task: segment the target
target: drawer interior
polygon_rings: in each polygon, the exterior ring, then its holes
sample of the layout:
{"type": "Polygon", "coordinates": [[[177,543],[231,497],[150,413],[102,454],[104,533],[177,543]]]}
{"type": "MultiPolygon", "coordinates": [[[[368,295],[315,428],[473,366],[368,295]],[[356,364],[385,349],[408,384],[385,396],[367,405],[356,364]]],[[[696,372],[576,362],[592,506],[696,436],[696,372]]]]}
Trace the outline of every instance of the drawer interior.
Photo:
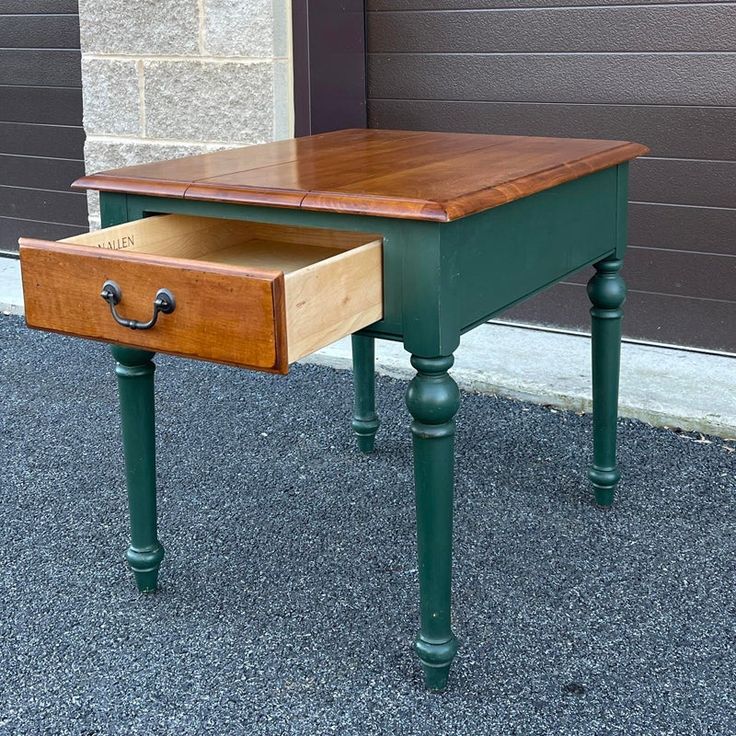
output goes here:
{"type": "Polygon", "coordinates": [[[295,227],[180,215],[160,215],[67,238],[59,242],[91,246],[112,250],[224,264],[250,269],[280,271],[286,275],[380,239],[380,235],[295,227]]]}

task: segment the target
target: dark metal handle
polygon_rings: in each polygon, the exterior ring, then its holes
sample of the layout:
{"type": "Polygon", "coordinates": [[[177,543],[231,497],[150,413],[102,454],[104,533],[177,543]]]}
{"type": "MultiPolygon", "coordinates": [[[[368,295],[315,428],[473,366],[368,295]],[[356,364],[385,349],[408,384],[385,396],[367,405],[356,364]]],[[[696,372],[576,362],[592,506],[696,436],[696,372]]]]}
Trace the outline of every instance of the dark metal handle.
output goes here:
{"type": "Polygon", "coordinates": [[[119,325],[135,330],[143,330],[152,328],[158,320],[159,313],[170,314],[175,310],[175,300],[173,295],[168,289],[158,289],[153,305],[154,310],[151,318],[146,322],[122,318],[115,309],[122,299],[122,291],[116,282],[109,280],[104,282],[100,296],[109,304],[112,316],[119,325]]]}

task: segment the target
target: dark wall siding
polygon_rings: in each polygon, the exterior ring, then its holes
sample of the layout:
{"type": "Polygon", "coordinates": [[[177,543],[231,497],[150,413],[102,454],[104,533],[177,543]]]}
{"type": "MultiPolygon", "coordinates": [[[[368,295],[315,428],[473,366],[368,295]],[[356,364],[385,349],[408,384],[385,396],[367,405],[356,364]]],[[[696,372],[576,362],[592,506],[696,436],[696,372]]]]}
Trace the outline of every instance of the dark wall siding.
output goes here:
{"type": "MultiPolygon", "coordinates": [[[[368,0],[368,10],[379,11],[442,10],[463,11],[481,9],[500,9],[524,7],[532,8],[545,7],[564,7],[568,6],[587,7],[641,5],[643,0],[492,0],[368,0]]],[[[729,4],[732,0],[692,0],[687,4],[698,5],[702,3],[729,4]]],[[[658,0],[658,4],[681,4],[683,0],[658,0]]]]}
{"type": "Polygon", "coordinates": [[[87,228],[86,198],[83,194],[69,192],[69,184],[83,173],[83,134],[78,14],[76,2],[65,0],[0,0],[0,251],[15,251],[19,235],[57,239],[87,228]]]}
{"type": "MultiPolygon", "coordinates": [[[[703,346],[707,349],[732,337],[733,326],[736,322],[736,303],[650,293],[630,288],[626,299],[625,335],[631,338],[674,345],[703,346]],[[693,335],[702,334],[703,340],[693,340],[693,335]]],[[[504,319],[550,326],[586,330],[589,322],[587,299],[584,286],[577,284],[561,284],[523,303],[504,315],[504,319]],[[564,315],[563,322],[558,318],[550,319],[552,315],[564,315]]]]}
{"type": "MultiPolygon", "coordinates": [[[[47,190],[32,188],[27,189],[9,186],[0,186],[0,216],[42,222],[77,225],[77,233],[84,231],[87,213],[85,194],[75,192],[47,190]],[[41,215],[45,220],[36,220],[41,215]]],[[[8,250],[17,249],[17,243],[6,244],[8,250]]]]}
{"type": "Polygon", "coordinates": [[[706,161],[644,158],[633,166],[630,184],[630,200],[635,201],[660,202],[679,204],[732,208],[736,207],[736,162],[706,161]]]}
{"type": "Polygon", "coordinates": [[[19,154],[29,156],[49,156],[72,159],[78,156],[84,145],[84,133],[81,127],[62,125],[31,124],[0,122],[0,138],[4,154],[19,154]]]}
{"type": "Polygon", "coordinates": [[[55,16],[50,23],[49,17],[44,15],[6,15],[0,25],[0,48],[5,49],[17,48],[22,49],[72,49],[79,50],[80,46],[78,15],[72,14],[55,16]]]}
{"type": "Polygon", "coordinates": [[[670,51],[682,46],[683,26],[687,25],[687,51],[732,51],[736,46],[736,25],[732,20],[734,9],[728,5],[688,6],[675,14],[670,7],[659,6],[627,8],[624,13],[619,7],[579,8],[541,8],[531,12],[526,8],[493,13],[486,11],[432,13],[417,11],[405,13],[397,24],[395,13],[377,13],[371,20],[370,34],[371,52],[458,53],[492,53],[631,52],[670,51]]]}
{"type": "MultiPolygon", "coordinates": [[[[736,123],[736,2],[662,2],[648,4],[635,0],[368,0],[368,103],[370,127],[444,130],[639,140],[651,147],[651,155],[631,165],[629,248],[625,272],[630,289],[624,332],[634,338],[736,352],[736,123]]],[[[578,329],[588,329],[585,272],[513,309],[506,318],[578,329]]]]}
{"type": "Polygon", "coordinates": [[[648,53],[604,54],[442,54],[382,53],[368,57],[369,98],[406,98],[544,102],[736,106],[736,55],[724,53],[704,54],[652,54],[648,53]]]}
{"type": "Polygon", "coordinates": [[[0,242],[16,243],[20,236],[26,237],[50,239],[56,240],[80,234],[80,227],[75,225],[67,225],[32,221],[7,217],[0,217],[0,242]]]}
{"type": "Polygon", "coordinates": [[[81,129],[82,113],[82,97],[80,88],[22,87],[5,86],[0,88],[0,99],[2,103],[0,110],[0,118],[7,122],[16,122],[73,126],[81,129]]]}
{"type": "Polygon", "coordinates": [[[662,205],[647,203],[629,203],[629,245],[657,247],[678,250],[688,250],[713,254],[734,255],[734,235],[736,231],[736,210],[705,207],[694,207],[678,205],[662,205]]]}
{"type": "Polygon", "coordinates": [[[476,132],[483,127],[493,126],[494,131],[510,134],[566,136],[573,126],[579,136],[605,138],[617,140],[628,137],[634,140],[646,140],[653,156],[695,159],[736,160],[736,136],[723,135],[736,121],[735,108],[661,105],[564,104],[560,103],[456,101],[429,101],[409,99],[373,99],[369,100],[372,127],[387,127],[391,124],[401,123],[403,127],[427,128],[430,124],[441,130],[453,130],[461,132],[476,132]]]}
{"type": "Polygon", "coordinates": [[[0,51],[0,85],[27,86],[81,87],[81,56],[79,51],[65,50],[50,50],[46,49],[36,50],[9,49],[0,51]]]}
{"type": "Polygon", "coordinates": [[[2,160],[2,178],[4,186],[51,190],[64,192],[68,191],[70,182],[84,174],[83,162],[58,158],[39,158],[31,156],[21,156],[3,155],[2,160]]]}
{"type": "Polygon", "coordinates": [[[16,14],[30,15],[35,14],[65,14],[78,15],[78,4],[77,0],[3,0],[0,4],[0,14],[5,14],[9,15],[16,14]]]}

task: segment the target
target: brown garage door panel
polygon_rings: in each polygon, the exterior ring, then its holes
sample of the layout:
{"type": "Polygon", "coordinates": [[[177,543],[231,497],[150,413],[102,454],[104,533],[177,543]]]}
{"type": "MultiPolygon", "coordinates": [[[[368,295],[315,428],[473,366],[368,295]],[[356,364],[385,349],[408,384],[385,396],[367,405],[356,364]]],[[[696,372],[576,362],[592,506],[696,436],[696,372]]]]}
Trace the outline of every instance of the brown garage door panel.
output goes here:
{"type": "MultiPolygon", "coordinates": [[[[441,10],[471,10],[481,8],[511,8],[526,7],[533,8],[542,6],[547,7],[586,6],[624,6],[641,4],[642,0],[596,0],[592,2],[588,0],[368,0],[367,9],[371,11],[441,10]]],[[[682,4],[682,0],[657,0],[666,4],[682,4]]],[[[693,3],[705,3],[713,0],[690,0],[693,3]]],[[[715,2],[729,2],[732,0],[714,0],[715,2]]]]}
{"type": "Polygon", "coordinates": [[[9,156],[0,156],[0,166],[2,166],[2,182],[4,186],[57,190],[64,192],[69,191],[71,183],[84,174],[84,163],[80,161],[29,157],[25,156],[9,156]]]}
{"type": "Polygon", "coordinates": [[[393,52],[448,53],[551,52],[669,51],[682,45],[684,23],[688,26],[687,47],[689,51],[703,51],[732,50],[736,44],[736,24],[732,23],[734,10],[732,6],[714,5],[695,5],[683,8],[660,6],[651,7],[607,8],[578,7],[561,10],[557,8],[541,8],[532,13],[525,10],[476,10],[460,13],[437,13],[413,12],[368,14],[368,44],[372,53],[393,52]]]}
{"type": "MultiPolygon", "coordinates": [[[[698,254],[681,251],[677,252],[647,248],[630,247],[626,253],[623,275],[630,290],[645,291],[687,297],[710,299],[717,299],[736,302],[736,257],[721,255],[698,254]]],[[[571,275],[567,281],[584,285],[593,273],[591,268],[571,275]]]]}
{"type": "Polygon", "coordinates": [[[629,197],[632,201],[659,202],[732,208],[736,208],[736,162],[724,161],[684,161],[669,159],[639,159],[632,164],[629,197]]]}
{"type": "MultiPolygon", "coordinates": [[[[368,115],[369,127],[594,138],[641,141],[652,149],[650,156],[631,165],[629,248],[624,271],[630,290],[625,331],[637,338],[736,352],[736,135],[736,28],[733,2],[643,2],[639,0],[367,0],[368,115]]],[[[589,328],[588,304],[583,283],[560,285],[508,313],[520,320],[574,328],[589,328]]],[[[571,277],[584,283],[588,273],[571,277]]]]}
{"type": "Polygon", "coordinates": [[[77,14],[78,10],[78,4],[77,0],[2,0],[0,3],[0,14],[31,14],[46,13],[58,15],[59,14],[77,14]]]}
{"type": "Polygon", "coordinates": [[[6,86],[0,88],[0,97],[2,101],[0,108],[0,120],[7,122],[21,122],[58,125],[81,126],[82,117],[82,97],[80,88],[35,88],[6,86]]]}
{"type": "Polygon", "coordinates": [[[60,126],[49,125],[0,122],[0,151],[4,154],[18,154],[22,155],[74,159],[79,159],[84,145],[84,132],[82,127],[60,126]]]}
{"type": "Polygon", "coordinates": [[[81,87],[81,53],[76,50],[33,50],[0,50],[0,85],[29,86],[81,87]]]}
{"type": "Polygon", "coordinates": [[[652,156],[697,159],[736,159],[736,135],[724,136],[723,131],[736,127],[736,110],[728,108],[660,105],[656,106],[595,104],[589,105],[554,103],[502,102],[427,100],[396,100],[374,99],[369,101],[368,110],[369,127],[460,132],[485,132],[501,134],[592,138],[641,141],[650,147],[652,156]]]}
{"type": "MultiPolygon", "coordinates": [[[[626,337],[669,344],[690,346],[736,353],[736,337],[733,326],[736,322],[736,302],[709,301],[680,297],[632,292],[628,294],[624,309],[623,331],[626,337]]],[[[499,319],[529,323],[545,324],[589,332],[589,305],[584,285],[560,284],[503,313],[499,319]]]]}
{"type": "Polygon", "coordinates": [[[45,239],[57,239],[87,230],[86,196],[68,190],[71,182],[83,173],[84,132],[82,125],[81,56],[79,49],[79,20],[76,0],[0,0],[0,252],[16,251],[18,236],[23,235],[45,239]]]}
{"type": "MultiPolygon", "coordinates": [[[[86,198],[84,194],[72,192],[45,191],[34,189],[22,189],[0,186],[0,214],[7,217],[28,219],[74,225],[78,225],[84,229],[87,225],[87,213],[86,198]]],[[[13,244],[1,243],[0,248],[6,249],[13,244]]]]}
{"type": "MultiPolygon", "coordinates": [[[[76,15],[60,16],[56,15],[21,15],[4,17],[0,23],[0,48],[8,49],[13,48],[25,49],[32,48],[79,49],[80,45],[79,30],[79,23],[76,15]]],[[[0,14],[4,7],[0,1],[0,14]]]]}
{"type": "Polygon", "coordinates": [[[629,205],[629,244],[635,246],[646,246],[712,253],[736,255],[736,209],[725,209],[659,204],[633,203],[629,205]]]}
{"type": "Polygon", "coordinates": [[[501,54],[471,55],[371,54],[368,60],[369,98],[461,99],[466,100],[640,104],[736,105],[736,55],[724,53],[694,55],[677,53],[665,54],[501,54]]]}
{"type": "Polygon", "coordinates": [[[77,235],[87,229],[76,225],[66,225],[5,217],[0,217],[0,244],[17,247],[17,242],[20,237],[24,237],[56,240],[77,235]]]}

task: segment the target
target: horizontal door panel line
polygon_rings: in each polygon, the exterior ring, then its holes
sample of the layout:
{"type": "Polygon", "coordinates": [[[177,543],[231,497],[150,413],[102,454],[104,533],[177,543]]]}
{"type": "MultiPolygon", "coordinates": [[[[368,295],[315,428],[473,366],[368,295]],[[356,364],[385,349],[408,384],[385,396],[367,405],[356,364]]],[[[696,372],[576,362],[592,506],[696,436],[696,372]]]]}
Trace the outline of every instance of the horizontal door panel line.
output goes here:
{"type": "Polygon", "coordinates": [[[565,51],[548,51],[540,52],[518,51],[490,52],[426,52],[406,51],[370,52],[368,56],[410,56],[431,57],[438,56],[457,57],[476,56],[480,57],[523,56],[535,57],[544,56],[569,56],[573,57],[606,56],[716,56],[736,56],[736,51],[693,51],[669,50],[667,51],[579,51],[575,52],[565,51]]]}
{"type": "Polygon", "coordinates": [[[56,48],[38,47],[0,47],[0,50],[12,52],[24,52],[29,51],[36,52],[39,54],[45,54],[48,52],[63,52],[67,54],[73,54],[76,56],[81,56],[81,52],[79,48],[69,47],[65,48],[61,47],[56,48]]]}
{"type": "Polygon", "coordinates": [[[675,203],[651,201],[629,200],[629,204],[658,206],[673,207],[689,208],[711,210],[732,211],[736,211],[736,208],[719,206],[701,205],[695,204],[675,203]]]}
{"type": "Polygon", "coordinates": [[[736,110],[736,106],[699,103],[635,103],[607,102],[546,101],[512,100],[484,100],[457,98],[388,97],[379,97],[373,96],[368,98],[368,102],[398,102],[408,104],[414,102],[439,103],[450,103],[484,105],[547,105],[619,107],[670,108],[697,108],[731,110],[736,110]]]}
{"type": "Polygon", "coordinates": [[[572,4],[568,5],[539,5],[512,7],[444,8],[403,8],[381,9],[368,9],[367,14],[406,14],[410,13],[445,14],[509,11],[558,10],[581,10],[604,8],[629,9],[654,8],[680,8],[684,7],[697,8],[703,6],[727,6],[736,4],[731,0],[711,0],[711,2],[682,2],[660,3],[627,3],[607,4],[603,5],[591,3],[572,4]]]}
{"type": "Polygon", "coordinates": [[[58,85],[60,86],[51,85],[18,84],[11,84],[5,83],[0,85],[0,89],[4,87],[11,88],[41,89],[62,90],[80,90],[82,85],[70,86],[58,85]]]}
{"type": "MultiPolygon", "coordinates": [[[[521,320],[517,321],[505,320],[501,318],[493,318],[486,324],[514,327],[556,334],[563,334],[591,338],[591,332],[579,329],[549,326],[541,324],[535,324],[521,320]]],[[[625,343],[657,347],[706,354],[722,355],[729,357],[736,357],[736,353],[725,351],[689,346],[630,337],[622,336],[621,342],[625,343]]]]}
{"type": "Polygon", "coordinates": [[[73,51],[78,49],[70,48],[65,48],[61,47],[57,48],[45,47],[0,47],[0,52],[5,51],[17,51],[21,52],[28,51],[38,51],[49,52],[62,51],[66,52],[73,51]]]}
{"type": "Polygon", "coordinates": [[[50,17],[62,17],[77,16],[79,12],[70,12],[64,13],[48,13],[44,12],[30,13],[0,13],[0,19],[5,18],[36,17],[41,17],[45,18],[50,17]]]}
{"type": "Polygon", "coordinates": [[[62,161],[66,161],[83,163],[85,159],[59,157],[47,155],[38,155],[15,153],[0,153],[0,157],[23,158],[62,161]]]}
{"type": "MultiPolygon", "coordinates": [[[[69,128],[76,129],[83,131],[84,129],[82,125],[78,125],[34,122],[28,121],[8,121],[0,119],[0,125],[26,126],[35,127],[62,128],[69,128]]],[[[58,87],[53,89],[59,89],[58,87]]],[[[76,89],[75,87],[70,89],[76,89]]]]}
{"type": "Polygon", "coordinates": [[[0,188],[5,189],[23,190],[44,192],[57,193],[62,193],[72,195],[76,197],[86,197],[85,192],[77,192],[64,190],[48,189],[37,187],[32,187],[0,184],[0,188]]]}
{"type": "Polygon", "coordinates": [[[736,258],[736,253],[723,253],[706,251],[692,250],[688,249],[688,250],[655,246],[628,245],[628,250],[642,250],[668,252],[670,253],[696,255],[713,256],[731,258],[736,258]]]}
{"type": "MultiPolygon", "coordinates": [[[[629,288],[627,293],[636,294],[662,296],[673,298],[696,300],[705,302],[709,302],[727,304],[731,305],[736,304],[736,300],[729,300],[687,295],[664,292],[634,289],[629,288]]],[[[572,286],[585,288],[585,284],[576,283],[562,280],[558,282],[567,286],[572,286]]],[[[622,275],[626,278],[625,267],[622,275]]]]}
{"type": "Polygon", "coordinates": [[[656,156],[647,155],[639,157],[640,160],[667,161],[696,162],[711,163],[736,163],[736,159],[719,159],[697,158],[689,158],[670,156],[656,156]]]}
{"type": "Polygon", "coordinates": [[[53,221],[46,220],[42,220],[31,218],[22,218],[3,215],[0,214],[0,220],[5,220],[10,221],[34,223],[53,225],[68,227],[78,227],[72,224],[53,221]]]}

